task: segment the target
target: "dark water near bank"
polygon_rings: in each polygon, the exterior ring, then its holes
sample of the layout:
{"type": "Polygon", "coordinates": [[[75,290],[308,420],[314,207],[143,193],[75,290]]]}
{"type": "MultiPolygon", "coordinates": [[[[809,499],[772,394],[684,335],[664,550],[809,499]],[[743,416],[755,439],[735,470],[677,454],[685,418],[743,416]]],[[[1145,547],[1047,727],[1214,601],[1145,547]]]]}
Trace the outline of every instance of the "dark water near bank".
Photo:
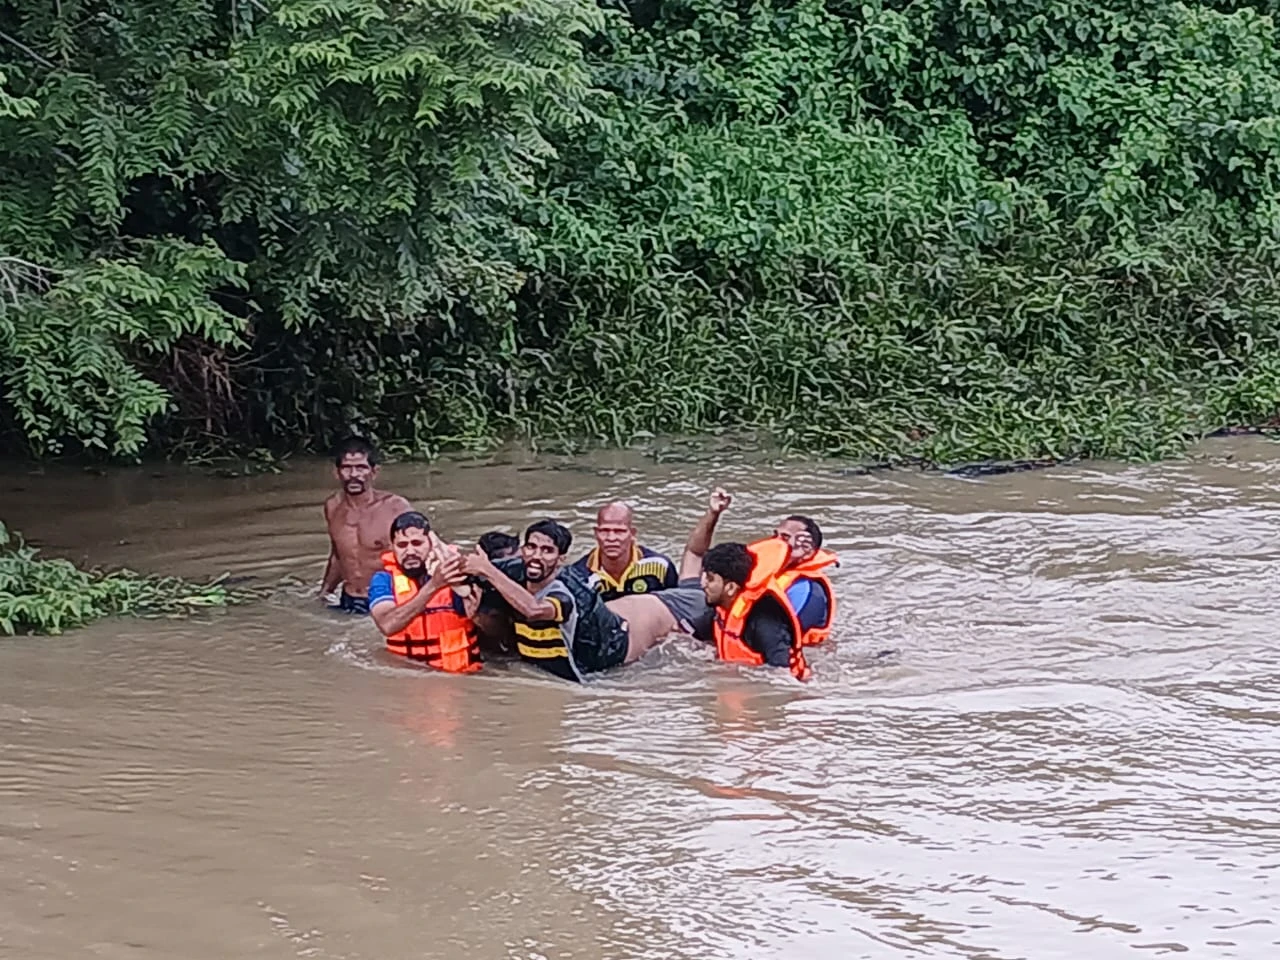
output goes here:
{"type": "MultiPolygon", "coordinates": [[[[1170,955],[1258,960],[1280,955],[1280,597],[1280,448],[1258,440],[1214,443],[1192,462],[1144,467],[1080,466],[973,481],[903,473],[856,478],[832,466],[728,466],[712,478],[703,467],[600,454],[562,470],[542,465],[389,467],[382,482],[430,510],[444,534],[458,541],[549,513],[569,518],[585,549],[593,506],[610,495],[633,499],[648,543],[676,551],[714,480],[738,494],[721,536],[756,536],[793,510],[817,515],[844,562],[837,579],[844,614],[834,642],[816,653],[810,687],[716,665],[690,641],[675,641],[649,660],[580,690],[518,670],[457,679],[389,664],[371,626],[324,612],[297,586],[260,605],[183,621],[101,623],[61,638],[0,641],[0,956],[26,960],[223,958],[606,958],[610,960],[933,957],[1068,960],[1170,955]],[[889,663],[868,658],[888,646],[901,652],[889,663]]],[[[0,516],[55,554],[167,573],[317,580],[327,547],[318,508],[332,481],[325,465],[295,464],[283,475],[231,480],[157,472],[0,474],[0,516]]]]}

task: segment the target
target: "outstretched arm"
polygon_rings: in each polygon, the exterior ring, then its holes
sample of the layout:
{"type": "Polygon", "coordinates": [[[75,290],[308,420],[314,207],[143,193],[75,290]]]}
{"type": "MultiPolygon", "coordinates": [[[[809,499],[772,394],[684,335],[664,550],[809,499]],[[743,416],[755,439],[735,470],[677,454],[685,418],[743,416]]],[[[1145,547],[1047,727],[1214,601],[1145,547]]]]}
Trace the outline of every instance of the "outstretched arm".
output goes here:
{"type": "Polygon", "coordinates": [[[546,599],[537,599],[525,589],[523,585],[516,583],[499,570],[478,546],[474,553],[465,558],[463,569],[468,574],[481,577],[488,581],[509,604],[517,616],[527,622],[558,619],[559,611],[556,604],[546,599]]]}
{"type": "Polygon", "coordinates": [[[680,564],[680,580],[700,577],[702,572],[702,558],[710,548],[713,535],[720,516],[731,504],[733,497],[722,488],[718,487],[711,494],[708,511],[701,517],[689,536],[680,564]]]}

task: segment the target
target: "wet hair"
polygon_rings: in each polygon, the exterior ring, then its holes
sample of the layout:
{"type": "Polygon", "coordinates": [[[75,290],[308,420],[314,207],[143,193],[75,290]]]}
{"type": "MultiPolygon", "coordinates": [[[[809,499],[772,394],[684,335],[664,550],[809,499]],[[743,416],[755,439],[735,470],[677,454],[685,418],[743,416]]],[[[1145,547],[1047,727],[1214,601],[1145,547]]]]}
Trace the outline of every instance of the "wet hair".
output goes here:
{"type": "Polygon", "coordinates": [[[745,588],[755,564],[755,559],[743,543],[727,542],[715,546],[708,550],[702,561],[703,571],[720,577],[727,582],[733,583],[745,588]]]}
{"type": "Polygon", "coordinates": [[[369,441],[362,437],[352,435],[346,438],[334,447],[333,456],[335,466],[341,467],[344,459],[348,454],[364,454],[370,466],[377,466],[380,458],[376,447],[369,441]]]}
{"type": "Polygon", "coordinates": [[[406,511],[395,518],[390,527],[390,535],[393,539],[396,534],[408,529],[416,528],[428,533],[432,530],[428,517],[418,511],[406,511]]]}
{"type": "Polygon", "coordinates": [[[513,555],[519,551],[520,541],[516,536],[499,531],[491,531],[479,536],[478,545],[491,560],[513,555]]]}
{"type": "Polygon", "coordinates": [[[784,522],[793,522],[798,523],[805,527],[806,531],[811,539],[815,548],[820,548],[823,542],[823,538],[821,530],[818,524],[810,517],[796,514],[786,517],[784,522]]]}
{"type": "Polygon", "coordinates": [[[524,542],[528,543],[531,535],[537,533],[548,537],[555,545],[562,556],[568,552],[572,543],[572,535],[566,527],[554,520],[549,518],[532,523],[524,532],[524,542]]]}

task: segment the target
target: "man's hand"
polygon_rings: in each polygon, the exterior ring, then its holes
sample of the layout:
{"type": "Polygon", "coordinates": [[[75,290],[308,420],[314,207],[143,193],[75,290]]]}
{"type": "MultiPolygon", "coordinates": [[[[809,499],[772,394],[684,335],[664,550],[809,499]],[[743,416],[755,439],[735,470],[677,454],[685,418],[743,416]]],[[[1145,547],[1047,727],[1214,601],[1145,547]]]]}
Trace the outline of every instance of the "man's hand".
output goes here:
{"type": "Polygon", "coordinates": [[[727,491],[720,487],[716,487],[711,495],[709,503],[709,509],[712,514],[719,516],[729,508],[732,502],[732,496],[727,491]]]}
{"type": "Polygon", "coordinates": [[[466,576],[462,569],[462,560],[456,547],[445,543],[433,534],[433,546],[426,560],[428,570],[435,576],[439,571],[441,575],[435,579],[443,586],[450,586],[458,596],[466,598],[471,592],[471,586],[464,581],[466,576]],[[455,576],[454,567],[458,570],[455,576]]]}
{"type": "Polygon", "coordinates": [[[440,590],[453,587],[464,579],[461,568],[461,559],[455,555],[443,557],[427,580],[411,598],[402,603],[379,603],[371,607],[370,613],[374,621],[385,636],[391,636],[404,630],[413,619],[421,615],[432,599],[440,590]]]}
{"type": "Polygon", "coordinates": [[[466,575],[463,569],[463,559],[455,552],[449,552],[440,559],[436,568],[435,575],[441,581],[442,585],[455,586],[463,582],[466,575]]]}
{"type": "Polygon", "coordinates": [[[474,552],[464,557],[459,558],[463,574],[480,577],[488,579],[490,575],[496,569],[481,547],[477,546],[474,552]]]}
{"type": "Polygon", "coordinates": [[[702,558],[710,548],[714,530],[722,513],[728,509],[732,501],[731,495],[721,487],[716,487],[709,498],[708,510],[698,521],[688,539],[680,562],[679,579],[684,580],[700,577],[702,571],[702,558]]]}
{"type": "Polygon", "coordinates": [[[527,622],[553,619],[559,615],[557,605],[548,599],[536,599],[522,584],[515,581],[498,569],[478,545],[476,550],[462,559],[463,572],[487,580],[511,608],[515,616],[527,622]]]}
{"type": "Polygon", "coordinates": [[[449,556],[440,560],[423,588],[420,592],[429,595],[433,595],[441,589],[450,588],[462,583],[465,578],[461,568],[461,560],[456,556],[449,556]]]}

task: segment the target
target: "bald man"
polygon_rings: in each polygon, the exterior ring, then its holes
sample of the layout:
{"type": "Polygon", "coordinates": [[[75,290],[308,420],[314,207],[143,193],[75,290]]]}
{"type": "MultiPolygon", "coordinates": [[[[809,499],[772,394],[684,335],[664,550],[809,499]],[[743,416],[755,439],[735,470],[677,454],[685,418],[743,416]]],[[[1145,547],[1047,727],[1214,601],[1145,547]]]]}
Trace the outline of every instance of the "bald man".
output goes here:
{"type": "Polygon", "coordinates": [[[608,602],[623,596],[655,592],[676,587],[679,582],[678,566],[667,556],[637,544],[633,512],[628,504],[614,500],[598,510],[594,533],[597,546],[570,567],[600,594],[602,601],[608,602]]]}

